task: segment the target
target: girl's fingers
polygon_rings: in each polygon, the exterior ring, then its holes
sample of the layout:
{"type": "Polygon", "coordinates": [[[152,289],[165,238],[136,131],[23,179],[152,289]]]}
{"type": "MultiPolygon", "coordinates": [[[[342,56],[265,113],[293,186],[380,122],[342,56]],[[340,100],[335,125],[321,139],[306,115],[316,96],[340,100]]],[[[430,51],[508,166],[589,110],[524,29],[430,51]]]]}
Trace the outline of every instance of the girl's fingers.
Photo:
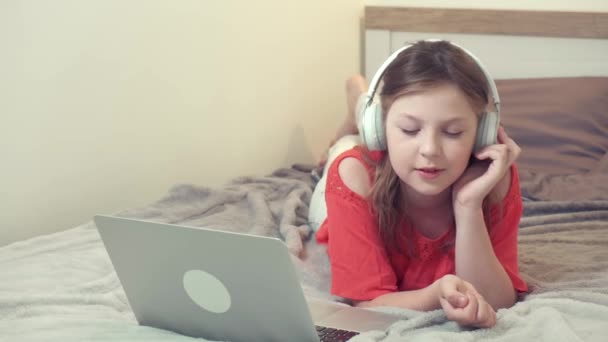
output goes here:
{"type": "Polygon", "coordinates": [[[468,293],[468,305],[464,308],[454,308],[445,298],[440,298],[440,303],[445,314],[448,319],[464,326],[472,326],[484,328],[489,328],[495,325],[496,321],[496,316],[494,311],[484,299],[480,295],[473,293],[468,293]]]}
{"type": "Polygon", "coordinates": [[[511,157],[506,145],[495,145],[479,153],[476,157],[481,160],[487,160],[491,162],[490,165],[491,173],[498,172],[497,175],[502,175],[511,164],[511,157]]]}
{"type": "Polygon", "coordinates": [[[488,318],[489,313],[488,311],[487,304],[483,298],[479,294],[475,294],[475,295],[477,299],[480,304],[478,306],[477,317],[477,321],[483,324],[484,322],[488,320],[489,316],[488,318]]]}
{"type": "Polygon", "coordinates": [[[440,298],[440,303],[443,310],[448,320],[453,321],[461,325],[472,325],[470,318],[469,320],[465,312],[466,308],[454,308],[449,302],[449,301],[443,298],[440,298]]]}
{"type": "Polygon", "coordinates": [[[479,293],[475,294],[478,301],[477,322],[476,326],[481,327],[488,328],[494,326],[496,322],[496,314],[492,307],[485,300],[479,293]]]}
{"type": "Polygon", "coordinates": [[[445,299],[443,298],[439,298],[440,303],[442,307],[446,313],[446,315],[448,314],[447,311],[448,311],[453,308],[449,302],[445,299]]]}
{"type": "Polygon", "coordinates": [[[498,143],[504,144],[510,139],[502,125],[500,125],[498,129],[497,139],[498,143]]]}
{"type": "Polygon", "coordinates": [[[488,303],[483,303],[485,304],[479,307],[483,307],[483,312],[484,310],[483,316],[481,316],[478,326],[479,327],[485,328],[489,328],[493,327],[496,323],[496,313],[488,303]]]}
{"type": "Polygon", "coordinates": [[[441,298],[445,299],[453,308],[463,307],[467,305],[467,299],[462,288],[463,287],[462,280],[455,277],[450,277],[448,278],[443,278],[441,284],[441,298]]]}
{"type": "Polygon", "coordinates": [[[510,153],[510,147],[504,144],[500,144],[498,145],[491,145],[484,148],[478,152],[475,156],[476,158],[481,160],[486,159],[490,159],[495,160],[499,158],[504,158],[508,157],[510,153]]]}
{"type": "Polygon", "coordinates": [[[482,295],[477,292],[473,285],[465,281],[462,282],[460,290],[466,293],[468,300],[467,307],[458,309],[450,307],[446,314],[449,319],[463,325],[487,328],[494,326],[496,323],[496,314],[494,310],[484,298],[482,295]]]}
{"type": "Polygon", "coordinates": [[[475,324],[477,321],[477,315],[479,304],[478,300],[475,294],[469,292],[468,294],[467,292],[468,301],[468,305],[464,309],[462,313],[463,313],[464,319],[468,325],[475,324]]]}
{"type": "Polygon", "coordinates": [[[468,302],[468,301],[467,297],[459,293],[458,294],[449,296],[446,299],[450,304],[453,308],[463,308],[467,306],[468,302]]]}
{"type": "Polygon", "coordinates": [[[509,164],[516,160],[520,153],[521,153],[521,149],[514,140],[509,137],[506,132],[503,126],[500,126],[498,132],[498,143],[507,145],[509,153],[509,164]]]}
{"type": "Polygon", "coordinates": [[[511,138],[507,145],[509,148],[509,159],[510,163],[514,162],[517,159],[521,152],[521,149],[511,138]]]}
{"type": "Polygon", "coordinates": [[[439,297],[439,299],[441,307],[443,310],[447,318],[450,320],[458,322],[458,315],[457,311],[463,309],[455,309],[449,302],[449,301],[444,298],[439,297]]]}

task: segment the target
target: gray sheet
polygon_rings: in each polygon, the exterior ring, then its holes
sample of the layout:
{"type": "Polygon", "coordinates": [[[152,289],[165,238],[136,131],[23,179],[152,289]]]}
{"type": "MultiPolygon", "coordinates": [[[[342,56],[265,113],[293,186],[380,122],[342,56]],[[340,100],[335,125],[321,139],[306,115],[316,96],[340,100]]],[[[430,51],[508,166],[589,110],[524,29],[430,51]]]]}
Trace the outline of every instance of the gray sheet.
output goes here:
{"type": "MultiPolygon", "coordinates": [[[[463,329],[446,319],[440,310],[425,313],[391,308],[376,308],[400,315],[404,318],[386,331],[370,331],[356,337],[352,341],[467,341],[476,340],[499,341],[523,340],[546,341],[605,341],[608,333],[608,201],[587,201],[583,202],[526,202],[520,237],[520,263],[522,272],[531,285],[531,293],[512,308],[498,311],[498,325],[490,330],[463,329]]],[[[0,341],[81,341],[86,340],[109,341],[185,341],[194,339],[150,327],[138,326],[94,225],[90,222],[62,232],[31,239],[0,248],[0,341]]],[[[160,221],[277,236],[285,239],[307,295],[332,300],[328,292],[330,279],[329,266],[324,247],[316,244],[306,223],[307,205],[314,181],[307,169],[282,169],[267,177],[248,177],[239,179],[220,189],[183,185],[176,186],[164,198],[146,207],[123,211],[120,215],[160,221]]]]}

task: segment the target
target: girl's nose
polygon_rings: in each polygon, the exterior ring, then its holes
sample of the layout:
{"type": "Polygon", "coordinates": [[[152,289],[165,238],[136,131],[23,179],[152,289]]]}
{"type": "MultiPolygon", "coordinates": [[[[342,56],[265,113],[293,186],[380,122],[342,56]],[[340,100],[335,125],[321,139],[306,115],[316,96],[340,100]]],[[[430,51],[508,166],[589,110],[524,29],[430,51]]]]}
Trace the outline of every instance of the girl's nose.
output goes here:
{"type": "Polygon", "coordinates": [[[419,150],[420,148],[420,154],[425,157],[433,157],[438,155],[440,150],[438,138],[436,134],[432,133],[429,133],[421,136],[421,140],[419,150]]]}

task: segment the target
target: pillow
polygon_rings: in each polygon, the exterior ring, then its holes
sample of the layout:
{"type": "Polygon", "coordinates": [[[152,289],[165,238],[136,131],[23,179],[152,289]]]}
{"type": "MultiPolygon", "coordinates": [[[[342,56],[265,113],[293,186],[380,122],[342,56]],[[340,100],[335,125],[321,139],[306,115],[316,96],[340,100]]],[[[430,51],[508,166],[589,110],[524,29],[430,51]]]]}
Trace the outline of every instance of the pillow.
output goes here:
{"type": "Polygon", "coordinates": [[[501,122],[508,134],[523,149],[517,162],[519,170],[552,175],[570,175],[584,173],[598,169],[600,160],[608,152],[608,77],[576,77],[568,78],[517,79],[497,80],[496,82],[501,101],[501,122]]]}

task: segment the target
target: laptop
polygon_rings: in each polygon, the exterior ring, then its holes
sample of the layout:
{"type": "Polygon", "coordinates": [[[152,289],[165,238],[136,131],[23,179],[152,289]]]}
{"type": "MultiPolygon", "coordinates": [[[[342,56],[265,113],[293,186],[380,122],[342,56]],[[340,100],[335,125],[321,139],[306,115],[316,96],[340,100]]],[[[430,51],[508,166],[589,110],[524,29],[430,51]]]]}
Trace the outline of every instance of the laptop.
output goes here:
{"type": "Polygon", "coordinates": [[[354,307],[341,303],[312,298],[306,299],[286,245],[280,239],[267,237],[109,216],[97,215],[94,220],[132,309],[139,324],[173,331],[184,335],[206,339],[238,342],[249,341],[344,341],[362,331],[387,329],[399,317],[392,315],[354,307]],[[331,336],[325,337],[324,331],[331,336]]]}

